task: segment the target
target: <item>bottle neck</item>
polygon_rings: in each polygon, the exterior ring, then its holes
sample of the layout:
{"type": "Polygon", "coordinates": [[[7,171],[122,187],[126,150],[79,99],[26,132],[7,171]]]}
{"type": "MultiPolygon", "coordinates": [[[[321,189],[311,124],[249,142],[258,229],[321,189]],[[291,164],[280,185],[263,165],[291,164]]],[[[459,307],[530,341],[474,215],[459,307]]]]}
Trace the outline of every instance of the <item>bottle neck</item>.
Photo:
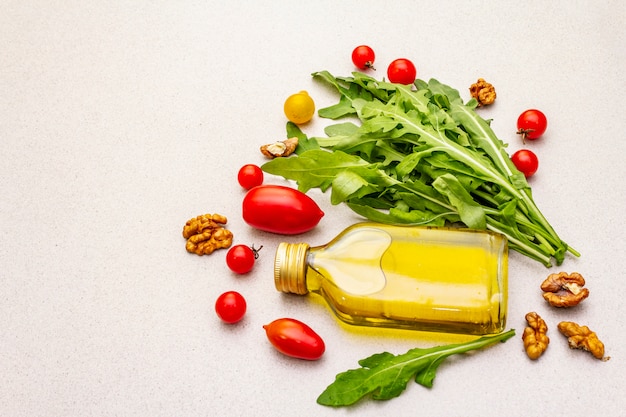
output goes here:
{"type": "Polygon", "coordinates": [[[310,247],[307,243],[286,243],[284,242],[279,244],[276,253],[274,267],[274,281],[276,289],[282,292],[303,295],[308,293],[306,282],[306,263],[307,257],[310,247]]]}

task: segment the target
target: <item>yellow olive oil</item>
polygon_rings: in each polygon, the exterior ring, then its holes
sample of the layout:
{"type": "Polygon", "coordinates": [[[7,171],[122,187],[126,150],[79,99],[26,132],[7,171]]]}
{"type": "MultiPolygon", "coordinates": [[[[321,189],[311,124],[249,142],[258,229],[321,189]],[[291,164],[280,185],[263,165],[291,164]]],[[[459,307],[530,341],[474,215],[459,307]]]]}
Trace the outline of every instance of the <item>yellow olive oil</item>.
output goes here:
{"type": "Polygon", "coordinates": [[[339,319],[349,324],[469,334],[500,333],[505,328],[507,300],[508,248],[505,236],[491,232],[452,228],[396,226],[373,223],[360,223],[349,227],[326,245],[312,247],[305,243],[281,243],[277,250],[275,262],[275,285],[279,291],[298,294],[314,293],[323,297],[339,319]]]}

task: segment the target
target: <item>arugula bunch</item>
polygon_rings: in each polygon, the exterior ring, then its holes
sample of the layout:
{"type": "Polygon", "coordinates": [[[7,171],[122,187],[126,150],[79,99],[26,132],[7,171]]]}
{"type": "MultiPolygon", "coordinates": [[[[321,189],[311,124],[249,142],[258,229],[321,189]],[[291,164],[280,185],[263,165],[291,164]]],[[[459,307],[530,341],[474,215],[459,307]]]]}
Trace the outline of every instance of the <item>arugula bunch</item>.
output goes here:
{"type": "Polygon", "coordinates": [[[415,382],[428,388],[432,387],[437,369],[446,358],[454,354],[464,353],[491,345],[497,342],[504,342],[515,335],[515,331],[512,329],[494,336],[485,336],[466,343],[452,344],[425,349],[419,348],[412,349],[402,355],[394,355],[388,352],[379,353],[359,361],[360,368],[348,370],[337,375],[335,381],[327,387],[317,400],[318,404],[338,407],[351,405],[371,393],[373,400],[388,400],[398,396],[405,390],[410,379],[415,378],[415,382]]]}
{"type": "Polygon", "coordinates": [[[351,118],[328,126],[324,130],[327,136],[308,138],[293,124],[287,124],[288,136],[298,136],[300,140],[295,157],[275,159],[261,166],[265,172],[296,181],[300,191],[305,192],[312,188],[331,189],[331,204],[346,203],[354,211],[369,220],[392,224],[441,226],[447,223],[462,223],[470,228],[491,230],[506,235],[511,248],[550,267],[554,258],[561,265],[567,251],[576,256],[580,255],[559,237],[533,200],[530,187],[523,174],[516,169],[505,149],[506,145],[497,137],[487,121],[476,114],[474,98],[465,104],[458,91],[434,79],[427,82],[420,80],[408,86],[379,81],[363,73],[355,72],[352,77],[335,77],[326,71],[313,73],[315,78],[334,87],[339,95],[339,103],[319,110],[319,116],[334,120],[351,118]]]}

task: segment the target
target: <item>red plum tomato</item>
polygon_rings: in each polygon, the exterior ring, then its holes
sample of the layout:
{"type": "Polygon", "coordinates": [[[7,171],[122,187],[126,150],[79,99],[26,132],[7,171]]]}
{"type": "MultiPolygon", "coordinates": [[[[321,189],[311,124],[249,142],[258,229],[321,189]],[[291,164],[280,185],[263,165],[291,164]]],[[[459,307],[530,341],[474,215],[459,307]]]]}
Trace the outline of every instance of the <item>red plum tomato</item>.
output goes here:
{"type": "Polygon", "coordinates": [[[215,310],[219,318],[226,323],[231,324],[239,322],[245,314],[247,307],[245,299],[241,294],[235,291],[229,291],[220,295],[217,299],[215,305],[215,310]]]}
{"type": "Polygon", "coordinates": [[[255,261],[258,257],[258,252],[262,247],[262,246],[258,249],[244,245],[236,245],[231,247],[227,253],[226,258],[227,266],[234,272],[238,274],[244,274],[250,272],[253,268],[255,261]]]}
{"type": "Polygon", "coordinates": [[[244,189],[248,190],[263,183],[264,177],[263,171],[257,165],[251,164],[246,164],[239,169],[238,176],[238,182],[244,189]]]}
{"type": "Polygon", "coordinates": [[[407,85],[414,83],[417,74],[415,65],[409,60],[404,58],[400,58],[391,62],[388,68],[387,72],[388,80],[393,83],[397,83],[407,85]]]}
{"type": "Polygon", "coordinates": [[[267,337],[271,344],[280,352],[285,355],[299,359],[310,360],[317,360],[321,358],[325,351],[325,344],[322,338],[312,329],[304,323],[298,320],[290,318],[281,318],[263,326],[266,332],[267,337]]]}
{"type": "Polygon", "coordinates": [[[533,109],[529,109],[520,114],[517,121],[517,134],[521,134],[524,141],[526,139],[533,140],[537,139],[544,134],[547,128],[547,119],[544,113],[539,110],[533,109]]]}
{"type": "Polygon", "coordinates": [[[242,207],[242,217],[247,224],[257,229],[278,234],[291,235],[307,232],[315,227],[324,215],[317,203],[308,196],[296,189],[278,185],[262,185],[251,189],[244,196],[242,207]]]}
{"type": "Polygon", "coordinates": [[[526,178],[528,178],[535,174],[538,169],[538,164],[539,164],[537,156],[531,151],[526,149],[522,149],[514,153],[511,157],[513,163],[519,171],[523,173],[526,178]]]}
{"type": "Polygon", "coordinates": [[[375,59],[375,54],[372,48],[366,45],[360,45],[355,48],[352,53],[352,61],[356,67],[362,70],[371,69],[375,69],[373,66],[375,59]]]}

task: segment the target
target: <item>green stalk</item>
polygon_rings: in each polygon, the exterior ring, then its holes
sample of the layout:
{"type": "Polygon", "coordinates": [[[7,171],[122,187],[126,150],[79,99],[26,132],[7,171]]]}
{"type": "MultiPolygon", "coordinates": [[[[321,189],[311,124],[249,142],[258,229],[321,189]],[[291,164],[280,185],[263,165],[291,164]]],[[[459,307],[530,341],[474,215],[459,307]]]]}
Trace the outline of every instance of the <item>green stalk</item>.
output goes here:
{"type": "Polygon", "coordinates": [[[514,237],[504,231],[496,226],[488,222],[487,224],[487,228],[492,231],[502,234],[506,236],[508,241],[511,248],[516,250],[522,253],[531,258],[541,262],[547,267],[552,266],[551,257],[546,255],[540,251],[526,244],[514,237]]]}

